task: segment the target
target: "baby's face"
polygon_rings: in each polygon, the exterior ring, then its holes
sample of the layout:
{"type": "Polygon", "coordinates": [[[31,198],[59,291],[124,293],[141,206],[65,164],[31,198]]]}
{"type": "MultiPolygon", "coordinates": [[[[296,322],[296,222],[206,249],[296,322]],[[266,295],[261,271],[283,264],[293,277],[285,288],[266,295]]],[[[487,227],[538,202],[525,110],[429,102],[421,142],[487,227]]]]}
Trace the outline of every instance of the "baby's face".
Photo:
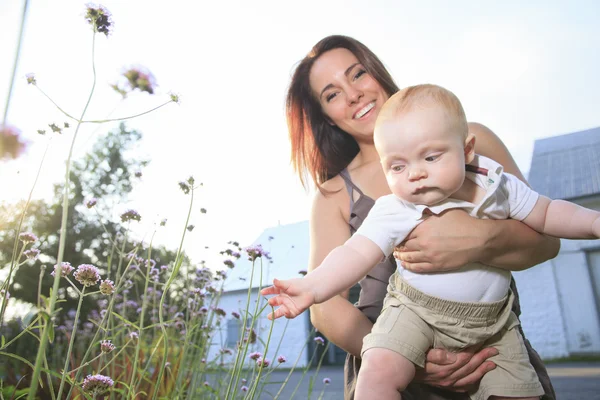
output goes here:
{"type": "Polygon", "coordinates": [[[449,197],[461,187],[465,178],[465,140],[443,108],[435,105],[417,105],[411,109],[378,125],[375,134],[375,144],[390,188],[397,197],[414,204],[433,205],[449,197]]]}

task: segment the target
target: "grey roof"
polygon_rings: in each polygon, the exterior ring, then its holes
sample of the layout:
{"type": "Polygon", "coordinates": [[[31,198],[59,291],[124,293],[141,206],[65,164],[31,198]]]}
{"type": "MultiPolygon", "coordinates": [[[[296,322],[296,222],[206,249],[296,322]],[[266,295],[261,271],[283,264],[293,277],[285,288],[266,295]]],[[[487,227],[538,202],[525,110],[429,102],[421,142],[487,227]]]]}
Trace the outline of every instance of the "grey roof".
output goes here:
{"type": "Polygon", "coordinates": [[[600,194],[600,127],[582,131],[548,138],[535,140],[534,149],[528,180],[530,184],[536,191],[553,199],[573,199],[600,194]]]}

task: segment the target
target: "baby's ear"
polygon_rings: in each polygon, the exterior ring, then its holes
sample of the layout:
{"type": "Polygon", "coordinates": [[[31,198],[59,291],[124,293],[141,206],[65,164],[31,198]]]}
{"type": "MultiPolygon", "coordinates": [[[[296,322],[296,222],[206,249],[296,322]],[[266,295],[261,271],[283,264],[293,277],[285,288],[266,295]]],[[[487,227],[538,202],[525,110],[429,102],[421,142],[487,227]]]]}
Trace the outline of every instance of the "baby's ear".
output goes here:
{"type": "Polygon", "coordinates": [[[472,162],[474,158],[475,154],[475,144],[476,138],[474,134],[469,132],[465,141],[464,151],[465,159],[465,163],[468,164],[472,162]]]}

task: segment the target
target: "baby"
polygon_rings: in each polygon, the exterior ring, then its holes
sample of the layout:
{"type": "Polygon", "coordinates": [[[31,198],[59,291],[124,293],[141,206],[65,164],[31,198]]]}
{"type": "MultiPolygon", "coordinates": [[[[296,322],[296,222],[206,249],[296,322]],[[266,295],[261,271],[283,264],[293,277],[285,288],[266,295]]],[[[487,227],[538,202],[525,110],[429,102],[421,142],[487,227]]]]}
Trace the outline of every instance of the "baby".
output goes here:
{"type": "MultiPolygon", "coordinates": [[[[376,123],[374,141],[392,194],[378,199],[360,228],[345,244],[334,249],[315,270],[303,278],[280,281],[275,278],[273,286],[262,290],[263,295],[277,294],[268,300],[272,306],[280,306],[268,318],[294,318],[314,304],[324,302],[357,283],[384,257],[389,256],[414,228],[432,213],[437,214],[452,208],[460,208],[479,218],[520,220],[536,230],[553,236],[576,239],[598,238],[600,234],[600,213],[565,201],[549,199],[536,193],[514,176],[504,172],[499,164],[475,153],[475,137],[468,132],[466,117],[460,102],[452,92],[434,85],[419,85],[404,89],[391,97],[382,108],[376,123]]],[[[416,366],[423,367],[428,349],[438,347],[456,351],[472,346],[498,348],[499,354],[491,359],[498,367],[487,373],[470,395],[472,399],[538,399],[544,392],[526,352],[518,327],[519,321],[511,310],[513,295],[509,288],[511,272],[477,263],[465,265],[455,272],[418,275],[400,267],[391,278],[383,309],[370,334],[365,337],[362,350],[362,365],[357,380],[356,399],[401,399],[401,393],[414,377],[416,366]]]]}

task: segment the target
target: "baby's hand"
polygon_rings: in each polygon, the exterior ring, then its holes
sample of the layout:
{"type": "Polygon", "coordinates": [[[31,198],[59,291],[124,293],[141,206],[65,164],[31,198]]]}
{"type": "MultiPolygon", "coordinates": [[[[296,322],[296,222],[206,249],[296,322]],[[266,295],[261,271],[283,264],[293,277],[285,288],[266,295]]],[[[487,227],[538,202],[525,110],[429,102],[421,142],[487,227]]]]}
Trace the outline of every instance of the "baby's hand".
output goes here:
{"type": "Polygon", "coordinates": [[[276,296],[269,298],[268,303],[272,306],[279,306],[274,312],[268,315],[268,320],[276,319],[284,316],[289,319],[296,317],[315,303],[315,297],[313,292],[305,284],[305,278],[294,278],[296,279],[284,280],[273,279],[273,286],[262,289],[260,294],[265,295],[275,294],[276,296]]]}

